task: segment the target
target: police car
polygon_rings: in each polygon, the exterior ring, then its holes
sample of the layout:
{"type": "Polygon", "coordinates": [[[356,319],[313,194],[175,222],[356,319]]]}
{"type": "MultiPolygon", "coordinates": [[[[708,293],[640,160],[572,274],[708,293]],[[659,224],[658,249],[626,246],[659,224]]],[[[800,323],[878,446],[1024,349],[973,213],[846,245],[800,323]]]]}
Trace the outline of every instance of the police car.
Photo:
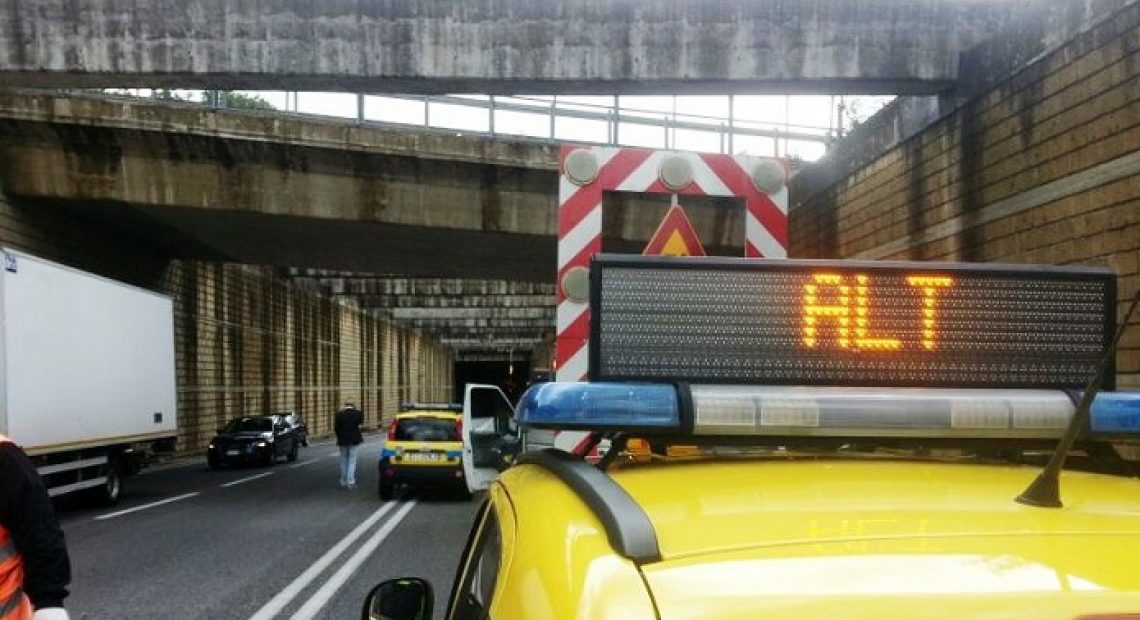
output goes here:
{"type": "MultiPolygon", "coordinates": [[[[597,465],[559,450],[525,452],[489,483],[446,604],[446,619],[981,618],[1121,619],[1140,615],[1140,482],[1120,447],[1140,440],[1140,394],[1114,391],[1115,279],[1108,270],[920,263],[848,263],[805,261],[660,260],[601,256],[591,267],[590,382],[540,384],[523,395],[515,420],[525,428],[588,431],[613,445],[597,465]]],[[[431,619],[433,584],[408,576],[382,583],[368,596],[363,618],[431,619]]],[[[519,431],[504,426],[498,431],[508,446],[519,431]]]]}

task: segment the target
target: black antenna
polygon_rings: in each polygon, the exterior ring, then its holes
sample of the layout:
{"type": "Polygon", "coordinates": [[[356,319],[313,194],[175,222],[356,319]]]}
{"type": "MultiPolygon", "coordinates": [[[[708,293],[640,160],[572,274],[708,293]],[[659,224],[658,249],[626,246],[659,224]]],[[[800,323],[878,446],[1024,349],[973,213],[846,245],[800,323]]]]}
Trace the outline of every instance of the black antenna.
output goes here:
{"type": "Polygon", "coordinates": [[[1115,356],[1118,344],[1140,299],[1140,288],[1138,288],[1129,308],[1119,326],[1096,372],[1090,380],[1058,446],[1044,469],[1036,478],[1015,500],[1020,503],[1038,507],[1058,508],[1063,506],[1060,497],[1059,476],[1071,449],[1081,431],[1086,427],[1092,403],[1103,382],[1103,378],[1115,356]]]}

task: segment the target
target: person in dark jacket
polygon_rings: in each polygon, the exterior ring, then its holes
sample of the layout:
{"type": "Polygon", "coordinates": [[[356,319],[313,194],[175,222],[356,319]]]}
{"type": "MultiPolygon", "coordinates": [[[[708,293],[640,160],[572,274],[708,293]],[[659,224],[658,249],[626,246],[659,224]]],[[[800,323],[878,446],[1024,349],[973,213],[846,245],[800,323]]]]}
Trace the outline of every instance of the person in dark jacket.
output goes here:
{"type": "Polygon", "coordinates": [[[344,407],[334,415],[334,429],[340,451],[340,487],[350,490],[355,489],[355,473],[357,461],[357,451],[363,439],[360,429],[363,422],[363,413],[351,402],[346,402],[344,407]]]}
{"type": "Polygon", "coordinates": [[[6,437],[0,436],[0,619],[67,620],[69,616],[63,606],[71,576],[70,562],[63,533],[55,516],[51,501],[35,467],[21,449],[6,437]]]}

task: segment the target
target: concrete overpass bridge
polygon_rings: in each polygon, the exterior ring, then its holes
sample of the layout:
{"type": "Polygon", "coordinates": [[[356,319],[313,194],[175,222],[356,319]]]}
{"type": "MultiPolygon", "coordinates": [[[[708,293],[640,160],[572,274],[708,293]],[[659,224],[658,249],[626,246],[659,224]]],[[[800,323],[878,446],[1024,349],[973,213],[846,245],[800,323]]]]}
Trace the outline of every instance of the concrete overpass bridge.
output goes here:
{"type": "MultiPolygon", "coordinates": [[[[463,351],[525,351],[543,347],[553,332],[557,205],[557,147],[545,142],[494,139],[451,132],[398,130],[334,120],[251,111],[221,110],[189,104],[36,91],[0,91],[0,181],[6,193],[26,203],[153,239],[177,258],[273,266],[305,286],[352,301],[365,310],[434,336],[446,346],[463,351]]],[[[640,253],[668,206],[668,199],[617,194],[607,199],[604,244],[608,251],[640,253]]],[[[684,204],[709,253],[743,256],[743,208],[725,199],[690,199],[684,204]]]]}
{"type": "Polygon", "coordinates": [[[594,94],[776,92],[927,94],[942,92],[959,79],[959,54],[1019,19],[1017,3],[982,0],[925,0],[903,3],[892,0],[726,0],[715,2],[566,0],[562,2],[437,0],[318,2],[299,0],[240,3],[218,0],[76,3],[69,0],[6,3],[0,10],[0,82],[16,86],[161,87],[302,90],[350,90],[356,92],[529,94],[594,94]]]}

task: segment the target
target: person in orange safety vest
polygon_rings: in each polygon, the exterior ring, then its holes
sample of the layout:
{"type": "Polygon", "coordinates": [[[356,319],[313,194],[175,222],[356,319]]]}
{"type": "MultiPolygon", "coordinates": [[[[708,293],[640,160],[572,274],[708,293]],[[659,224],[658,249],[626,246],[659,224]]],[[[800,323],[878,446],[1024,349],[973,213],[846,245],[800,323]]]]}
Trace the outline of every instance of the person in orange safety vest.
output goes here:
{"type": "Polygon", "coordinates": [[[6,437],[0,435],[0,620],[68,620],[69,616],[63,606],[70,580],[70,564],[63,533],[55,516],[49,496],[35,467],[21,449],[6,437]]]}

